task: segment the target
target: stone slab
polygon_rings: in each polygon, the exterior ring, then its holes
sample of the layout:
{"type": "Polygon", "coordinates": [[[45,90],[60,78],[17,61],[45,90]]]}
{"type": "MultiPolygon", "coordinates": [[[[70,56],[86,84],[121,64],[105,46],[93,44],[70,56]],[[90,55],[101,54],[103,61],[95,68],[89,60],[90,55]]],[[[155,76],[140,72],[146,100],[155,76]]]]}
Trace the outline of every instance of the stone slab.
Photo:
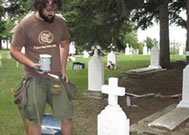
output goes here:
{"type": "Polygon", "coordinates": [[[133,72],[137,73],[146,72],[155,71],[159,71],[164,70],[162,68],[154,67],[143,67],[145,68],[134,69],[129,71],[129,72],[133,72]]]}
{"type": "Polygon", "coordinates": [[[130,130],[131,133],[137,133],[137,135],[165,135],[166,132],[167,134],[168,130],[155,128],[151,127],[150,127],[147,125],[156,119],[162,116],[176,108],[176,104],[173,104],[169,106],[162,110],[150,115],[139,121],[138,122],[138,123],[131,125],[130,130]]]}
{"type": "Polygon", "coordinates": [[[173,105],[170,105],[162,110],[150,115],[150,116],[147,117],[139,121],[138,122],[138,123],[144,125],[142,124],[146,124],[150,123],[156,119],[162,116],[176,108],[176,104],[171,104],[173,105]]]}
{"type": "Polygon", "coordinates": [[[175,108],[175,109],[162,116],[150,123],[148,125],[152,127],[165,128],[169,130],[173,130],[174,129],[180,124],[184,121],[189,118],[189,109],[187,108],[175,108]]]}

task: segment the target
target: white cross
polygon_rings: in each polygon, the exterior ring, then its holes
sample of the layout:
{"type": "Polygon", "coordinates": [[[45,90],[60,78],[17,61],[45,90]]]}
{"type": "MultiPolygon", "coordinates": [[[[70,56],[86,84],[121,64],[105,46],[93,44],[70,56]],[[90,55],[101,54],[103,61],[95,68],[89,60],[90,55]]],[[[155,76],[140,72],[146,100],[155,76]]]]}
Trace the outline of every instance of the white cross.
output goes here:
{"type": "Polygon", "coordinates": [[[109,77],[109,85],[103,85],[101,91],[102,89],[102,93],[108,94],[108,104],[111,105],[115,106],[118,105],[118,96],[124,96],[125,94],[125,88],[121,87],[118,87],[118,78],[111,77],[110,79],[109,77]]]}

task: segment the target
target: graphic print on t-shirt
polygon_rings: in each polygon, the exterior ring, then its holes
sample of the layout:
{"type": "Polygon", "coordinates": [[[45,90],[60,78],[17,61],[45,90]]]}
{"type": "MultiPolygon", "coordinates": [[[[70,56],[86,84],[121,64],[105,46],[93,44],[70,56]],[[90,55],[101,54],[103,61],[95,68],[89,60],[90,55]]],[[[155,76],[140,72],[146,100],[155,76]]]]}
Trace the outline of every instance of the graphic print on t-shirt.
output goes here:
{"type": "Polygon", "coordinates": [[[49,31],[43,31],[39,34],[38,39],[40,43],[40,44],[44,45],[45,44],[51,44],[52,43],[54,38],[52,33],[49,31]]]}

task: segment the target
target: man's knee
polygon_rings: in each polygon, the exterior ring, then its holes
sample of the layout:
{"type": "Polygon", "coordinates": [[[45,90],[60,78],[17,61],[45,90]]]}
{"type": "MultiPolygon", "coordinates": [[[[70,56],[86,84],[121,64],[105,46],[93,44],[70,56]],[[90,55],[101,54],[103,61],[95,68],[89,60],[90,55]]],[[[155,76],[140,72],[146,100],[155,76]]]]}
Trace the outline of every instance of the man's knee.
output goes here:
{"type": "Polygon", "coordinates": [[[61,124],[66,126],[67,125],[73,124],[72,123],[72,119],[67,119],[65,120],[61,120],[61,124]]]}
{"type": "Polygon", "coordinates": [[[34,124],[30,123],[29,126],[29,132],[28,130],[29,135],[41,135],[41,128],[40,124],[34,124]]]}

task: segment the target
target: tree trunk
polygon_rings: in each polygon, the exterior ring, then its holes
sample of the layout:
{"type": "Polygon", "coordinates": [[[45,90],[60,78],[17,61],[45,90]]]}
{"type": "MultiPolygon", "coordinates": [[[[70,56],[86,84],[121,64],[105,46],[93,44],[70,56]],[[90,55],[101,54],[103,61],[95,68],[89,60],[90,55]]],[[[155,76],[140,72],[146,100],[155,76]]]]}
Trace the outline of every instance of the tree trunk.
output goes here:
{"type": "Polygon", "coordinates": [[[186,47],[186,52],[187,56],[186,54],[186,60],[189,65],[189,0],[187,0],[186,3],[187,17],[187,34],[186,47]]]}
{"type": "Polygon", "coordinates": [[[162,4],[160,6],[160,15],[159,13],[160,21],[160,64],[162,68],[168,68],[170,63],[169,41],[169,26],[168,9],[168,0],[164,0],[162,4]]]}

